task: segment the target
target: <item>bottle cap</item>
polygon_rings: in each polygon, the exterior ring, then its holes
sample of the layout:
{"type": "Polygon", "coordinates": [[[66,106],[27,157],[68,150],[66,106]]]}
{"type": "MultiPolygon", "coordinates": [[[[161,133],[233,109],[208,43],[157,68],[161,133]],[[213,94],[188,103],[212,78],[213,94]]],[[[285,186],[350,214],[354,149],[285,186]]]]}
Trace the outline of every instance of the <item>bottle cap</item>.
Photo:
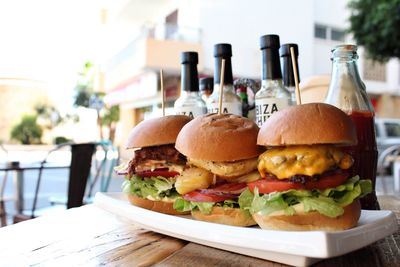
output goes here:
{"type": "Polygon", "coordinates": [[[211,90],[213,89],[214,82],[212,77],[206,77],[208,78],[204,78],[200,79],[200,91],[211,90]]]}
{"type": "Polygon", "coordinates": [[[193,63],[196,64],[198,63],[198,53],[196,52],[190,51],[186,51],[188,52],[182,52],[181,55],[181,64],[193,63]]]}
{"type": "Polygon", "coordinates": [[[214,45],[214,57],[221,57],[223,58],[232,57],[232,48],[231,44],[225,43],[222,43],[214,45]]]}
{"type": "Polygon", "coordinates": [[[293,43],[287,43],[282,45],[279,50],[281,58],[282,57],[290,57],[291,55],[290,48],[293,47],[294,49],[295,56],[298,57],[299,54],[298,45],[293,43]]]}
{"type": "Polygon", "coordinates": [[[353,57],[358,58],[357,53],[357,47],[356,45],[348,44],[342,44],[344,45],[339,45],[334,48],[331,50],[333,58],[336,57],[353,57]]]}
{"type": "Polygon", "coordinates": [[[265,35],[260,37],[260,48],[261,50],[269,48],[274,49],[279,49],[280,45],[279,35],[271,34],[269,35],[265,35]]]}

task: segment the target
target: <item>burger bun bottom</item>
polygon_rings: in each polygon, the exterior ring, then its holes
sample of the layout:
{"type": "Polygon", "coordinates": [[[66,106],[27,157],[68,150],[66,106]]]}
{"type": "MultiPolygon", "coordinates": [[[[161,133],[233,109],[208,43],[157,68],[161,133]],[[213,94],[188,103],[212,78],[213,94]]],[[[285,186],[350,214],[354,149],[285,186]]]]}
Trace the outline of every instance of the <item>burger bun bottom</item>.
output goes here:
{"type": "Polygon", "coordinates": [[[233,208],[213,207],[213,208],[210,214],[205,214],[199,211],[192,211],[192,217],[197,220],[205,221],[215,223],[236,226],[252,226],[257,224],[253,219],[250,214],[246,213],[241,210],[237,208],[233,208]]]}
{"type": "Polygon", "coordinates": [[[175,215],[183,215],[190,214],[190,212],[180,212],[176,211],[173,207],[173,202],[154,201],[142,198],[129,194],[128,195],[128,199],[130,203],[136,206],[146,209],[166,214],[175,215]]]}
{"type": "Polygon", "coordinates": [[[323,215],[317,212],[298,212],[294,215],[263,215],[259,212],[252,215],[254,219],[262,229],[275,230],[298,231],[339,231],[351,228],[357,225],[361,212],[361,207],[359,201],[355,200],[351,205],[344,207],[344,213],[336,218],[331,218],[323,215]]]}

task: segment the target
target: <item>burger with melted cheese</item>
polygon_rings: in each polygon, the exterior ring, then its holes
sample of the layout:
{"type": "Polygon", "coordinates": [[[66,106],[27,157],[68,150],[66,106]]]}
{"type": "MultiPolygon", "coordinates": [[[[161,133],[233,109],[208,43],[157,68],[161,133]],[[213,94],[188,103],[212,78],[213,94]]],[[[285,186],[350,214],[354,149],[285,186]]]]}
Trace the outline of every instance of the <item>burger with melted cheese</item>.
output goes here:
{"type": "Polygon", "coordinates": [[[342,147],[353,145],[357,143],[355,128],[349,116],[339,109],[331,105],[320,103],[313,103],[290,107],[275,113],[267,120],[260,130],[257,140],[258,145],[266,146],[267,150],[259,156],[258,167],[261,179],[248,184],[248,189],[241,194],[239,202],[251,212],[256,222],[264,229],[295,230],[322,230],[331,231],[347,229],[356,225],[360,216],[361,209],[358,199],[372,190],[370,181],[361,180],[358,176],[350,177],[349,170],[353,163],[352,157],[344,151],[342,147]]]}
{"type": "Polygon", "coordinates": [[[248,226],[256,224],[248,211],[239,208],[238,197],[241,192],[247,188],[246,182],[258,179],[259,175],[257,169],[257,158],[261,151],[260,147],[256,145],[257,136],[259,129],[254,122],[246,118],[230,114],[208,114],[194,119],[183,127],[177,138],[175,147],[181,153],[187,157],[187,165],[184,170],[177,178],[175,186],[177,191],[183,196],[176,200],[174,206],[179,211],[191,211],[193,219],[238,226],[248,226]]]}
{"type": "Polygon", "coordinates": [[[182,127],[191,120],[188,116],[177,115],[156,118],[143,121],[133,128],[129,136],[127,144],[127,149],[134,149],[134,156],[127,165],[118,167],[117,172],[126,175],[126,180],[123,184],[123,190],[128,196],[129,201],[136,206],[155,211],[168,214],[183,214],[173,209],[173,203],[179,195],[176,191],[175,185],[176,177],[182,172],[186,162],[186,158],[174,148],[174,144],[177,136],[182,127]]]}

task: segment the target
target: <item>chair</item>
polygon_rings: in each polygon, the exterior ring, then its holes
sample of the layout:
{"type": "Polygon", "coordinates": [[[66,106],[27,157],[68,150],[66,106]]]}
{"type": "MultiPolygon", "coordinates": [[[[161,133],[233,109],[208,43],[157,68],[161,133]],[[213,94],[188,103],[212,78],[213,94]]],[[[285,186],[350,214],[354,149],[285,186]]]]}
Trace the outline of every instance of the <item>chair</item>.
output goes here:
{"type": "Polygon", "coordinates": [[[83,205],[83,200],[87,182],[91,168],[92,158],[95,151],[95,143],[87,143],[81,144],[69,143],[65,143],[57,146],[48,152],[45,158],[41,161],[35,188],[34,197],[31,210],[29,215],[21,214],[15,216],[14,222],[17,222],[36,217],[35,213],[37,208],[37,204],[43,172],[46,168],[46,164],[49,156],[54,152],[66,147],[70,147],[71,151],[71,160],[69,168],[69,172],[68,193],[66,207],[68,208],[78,207],[83,205]]]}
{"type": "Polygon", "coordinates": [[[92,202],[92,196],[94,188],[100,177],[100,185],[99,192],[107,192],[109,187],[112,175],[114,172],[114,167],[118,164],[119,160],[119,153],[118,148],[114,146],[110,140],[104,140],[96,143],[96,147],[102,150],[96,149],[96,154],[101,151],[103,156],[100,162],[97,159],[97,154],[94,163],[95,171],[94,175],[90,175],[88,179],[89,189],[87,195],[86,202],[92,202]]]}
{"type": "Polygon", "coordinates": [[[387,148],[381,152],[378,158],[377,169],[377,177],[380,177],[382,183],[383,191],[386,195],[387,191],[386,184],[384,180],[384,177],[387,172],[388,167],[393,169],[394,183],[394,188],[397,193],[400,189],[400,173],[399,175],[400,169],[400,164],[397,163],[400,161],[400,144],[396,144],[398,145],[394,145],[387,148]]]}
{"type": "MultiPolygon", "coordinates": [[[[5,189],[8,177],[8,172],[4,170],[4,174],[1,182],[0,191],[0,227],[8,225],[7,224],[7,214],[5,206],[5,201],[7,200],[4,196],[5,189]]],[[[7,163],[8,161],[8,152],[1,143],[0,145],[0,150],[5,156],[5,161],[3,162],[7,163]]]]}

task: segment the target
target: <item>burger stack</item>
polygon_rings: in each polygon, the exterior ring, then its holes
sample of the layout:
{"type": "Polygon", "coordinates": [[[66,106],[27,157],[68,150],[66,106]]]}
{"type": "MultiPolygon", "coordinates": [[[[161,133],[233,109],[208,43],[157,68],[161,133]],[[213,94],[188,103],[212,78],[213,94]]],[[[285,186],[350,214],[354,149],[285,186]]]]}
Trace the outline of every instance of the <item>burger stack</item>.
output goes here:
{"type": "Polygon", "coordinates": [[[353,165],[353,160],[343,147],[356,144],[355,128],[350,118],[341,110],[331,105],[320,103],[314,103],[290,107],[274,113],[260,129],[254,122],[246,118],[230,114],[207,114],[191,120],[184,116],[168,116],[143,122],[133,129],[128,141],[128,148],[135,149],[133,158],[127,166],[119,168],[120,172],[126,174],[126,180],[123,187],[131,203],[137,206],[159,212],[177,215],[190,213],[194,219],[236,226],[250,226],[258,224],[262,229],[295,230],[314,230],[335,231],[347,229],[356,226],[361,210],[358,199],[372,191],[371,181],[361,180],[358,176],[350,177],[348,169],[353,165]]]}

